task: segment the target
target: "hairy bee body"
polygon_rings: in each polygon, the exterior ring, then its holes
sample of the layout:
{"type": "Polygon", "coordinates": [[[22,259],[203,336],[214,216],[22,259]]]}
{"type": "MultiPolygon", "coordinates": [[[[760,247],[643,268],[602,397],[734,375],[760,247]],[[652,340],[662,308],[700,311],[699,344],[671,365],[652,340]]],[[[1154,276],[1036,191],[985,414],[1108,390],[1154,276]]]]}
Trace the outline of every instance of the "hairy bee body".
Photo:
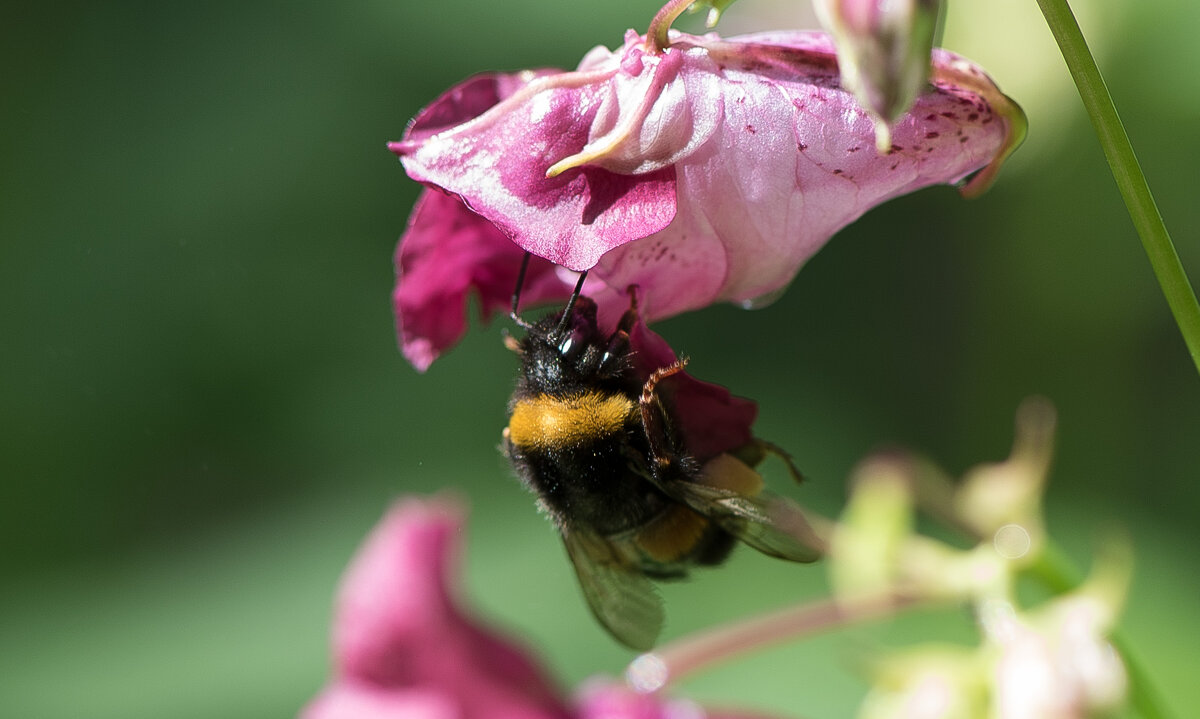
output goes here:
{"type": "Polygon", "coordinates": [[[673,500],[646,478],[653,470],[648,461],[650,453],[636,396],[629,392],[587,390],[562,394],[540,393],[514,399],[505,448],[519,475],[539,498],[540,505],[561,529],[586,528],[607,539],[619,552],[620,560],[631,568],[657,578],[684,577],[688,563],[709,564],[721,561],[733,545],[733,537],[702,515],[673,500]]]}
{"type": "Polygon", "coordinates": [[[745,462],[725,452],[701,464],[687,452],[679,436],[671,403],[657,391],[657,382],[682,370],[683,361],[654,371],[648,378],[634,371],[628,333],[638,318],[633,306],[610,336],[597,328],[595,304],[581,296],[562,319],[552,316],[528,327],[527,336],[510,344],[522,358],[522,370],[509,408],[511,417],[503,433],[503,449],[523,483],[537,496],[540,508],[551,518],[561,534],[591,610],[616,639],[641,651],[652,647],[663,622],[661,603],[649,579],[682,578],[691,566],[720,564],[738,539],[767,554],[796,561],[813,561],[819,552],[799,538],[807,527],[797,507],[763,489],[761,477],[745,462]]]}

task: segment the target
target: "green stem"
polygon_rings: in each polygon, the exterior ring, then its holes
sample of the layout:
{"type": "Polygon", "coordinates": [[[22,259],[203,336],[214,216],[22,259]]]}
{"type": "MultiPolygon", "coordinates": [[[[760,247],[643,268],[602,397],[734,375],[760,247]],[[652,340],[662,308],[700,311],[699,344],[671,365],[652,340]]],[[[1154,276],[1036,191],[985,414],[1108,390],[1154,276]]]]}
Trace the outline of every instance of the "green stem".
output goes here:
{"type": "MultiPolygon", "coordinates": [[[[1168,719],[1170,715],[1161,696],[1152,684],[1147,671],[1134,656],[1130,645],[1120,633],[1114,630],[1110,638],[1123,660],[1129,680],[1130,702],[1140,716],[1150,719],[1168,719]]],[[[1031,572],[1049,589],[1056,593],[1065,593],[1077,587],[1081,580],[1078,572],[1064,552],[1048,539],[1046,544],[1031,572]]]]}
{"type": "Polygon", "coordinates": [[[687,8],[693,4],[694,0],[667,0],[666,4],[661,8],[652,20],[646,34],[649,49],[656,54],[662,53],[669,45],[668,33],[672,24],[687,8]]]}
{"type": "Polygon", "coordinates": [[[1095,129],[1121,194],[1195,365],[1200,373],[1200,306],[1167,231],[1113,102],[1067,0],[1038,0],[1039,5],[1061,51],[1095,129]]]}

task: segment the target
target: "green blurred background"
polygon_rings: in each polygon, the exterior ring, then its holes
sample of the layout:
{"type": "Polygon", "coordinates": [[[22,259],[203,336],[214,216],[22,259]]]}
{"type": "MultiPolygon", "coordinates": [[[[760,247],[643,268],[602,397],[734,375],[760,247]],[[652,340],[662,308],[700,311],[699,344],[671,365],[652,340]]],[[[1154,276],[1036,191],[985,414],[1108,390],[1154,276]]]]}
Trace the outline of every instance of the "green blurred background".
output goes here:
{"type": "MultiPolygon", "coordinates": [[[[500,344],[506,321],[479,330],[422,376],[396,352],[389,302],[394,244],[418,190],[383,146],[426,101],[476,70],[572,65],[594,44],[616,45],[627,27],[644,28],[659,3],[647,0],[269,2],[17,3],[0,14],[0,584],[0,716],[25,718],[290,717],[326,681],[329,606],[338,576],[357,544],[395,496],[453,488],[474,504],[463,589],[479,612],[536,645],[566,686],[596,673],[618,673],[629,658],[590,621],[557,541],[495,451],[516,361],[500,344]]],[[[1017,403],[1040,392],[1060,409],[1060,448],[1048,500],[1051,530],[1084,567],[1101,535],[1126,527],[1139,557],[1124,628],[1178,717],[1200,705],[1200,575],[1195,554],[1200,493],[1200,385],[1034,0],[1024,3],[955,3],[944,42],[983,63],[1031,115],[1031,137],[986,197],[967,203],[948,188],[933,188],[880,208],[843,232],[806,267],[782,301],[753,314],[723,306],[662,323],[658,330],[693,359],[693,373],[761,401],[760,433],[792,450],[811,482],[791,494],[826,512],[837,511],[849,470],[875,446],[897,444],[927,453],[953,472],[1007,455],[1017,403]]],[[[1199,5],[1166,0],[1091,2],[1078,7],[1187,268],[1200,277],[1200,169],[1199,5]]],[[[900,621],[775,650],[699,678],[685,688],[695,698],[807,717],[848,717],[864,689],[853,668],[867,649],[933,637],[971,639],[965,618],[954,614],[900,621]]],[[[671,635],[823,593],[823,575],[742,552],[724,569],[666,589],[671,635]]],[[[810,25],[808,3],[743,0],[729,11],[722,32],[810,25]]]]}

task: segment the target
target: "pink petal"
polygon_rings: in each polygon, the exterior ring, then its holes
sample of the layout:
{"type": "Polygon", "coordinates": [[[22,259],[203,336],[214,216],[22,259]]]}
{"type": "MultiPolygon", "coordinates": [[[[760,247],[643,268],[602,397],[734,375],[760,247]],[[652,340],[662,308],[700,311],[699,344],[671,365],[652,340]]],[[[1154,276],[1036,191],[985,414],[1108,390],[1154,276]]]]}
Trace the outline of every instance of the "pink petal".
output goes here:
{"type": "Polygon", "coordinates": [[[577,271],[589,268],[609,249],[667,227],[674,214],[674,171],[669,167],[638,177],[617,174],[598,167],[576,168],[549,179],[545,173],[556,162],[580,151],[588,141],[589,129],[603,103],[606,86],[574,83],[571,72],[546,77],[491,75],[473,79],[453,89],[417,118],[417,122],[401,141],[388,146],[401,157],[409,176],[460,196],[471,209],[491,221],[523,249],[577,271]],[[506,84],[492,95],[498,98],[514,84],[514,78],[530,83],[475,118],[438,133],[431,129],[462,108],[479,109],[489,93],[479,88],[489,82],[506,84]]]}
{"type": "MultiPolygon", "coordinates": [[[[539,77],[560,74],[560,69],[541,69],[508,74],[504,73],[485,73],[474,76],[445,92],[426,107],[412,120],[405,134],[406,141],[425,139],[478,117],[506,98],[511,96],[539,77]]],[[[393,143],[399,145],[406,143],[393,143]]]]}
{"type": "MultiPolygon", "coordinates": [[[[693,41],[719,60],[723,79],[721,97],[706,99],[724,105],[723,122],[711,141],[676,165],[678,207],[675,220],[665,230],[606,254],[592,275],[606,284],[605,291],[594,295],[602,306],[615,300],[627,285],[638,284],[648,322],[721,301],[746,303],[783,289],[802,265],[839,230],[882,201],[934,184],[956,182],[992,161],[1006,140],[1007,124],[977,92],[943,83],[918,98],[912,110],[894,125],[892,153],[881,156],[874,149],[874,122],[839,85],[833,46],[821,33],[774,33],[718,41],[709,36],[678,41],[680,50],[693,41]]],[[[966,61],[943,51],[934,55],[938,65],[957,65],[966,61]]]]}
{"type": "Polygon", "coordinates": [[[456,703],[436,692],[417,690],[397,690],[349,681],[345,681],[330,687],[302,710],[298,719],[459,719],[460,715],[456,703]]]}
{"type": "Polygon", "coordinates": [[[336,678],[311,711],[321,718],[341,716],[344,707],[380,707],[378,716],[385,716],[389,706],[452,707],[457,718],[498,717],[509,719],[541,719],[568,715],[551,682],[523,650],[464,616],[453,601],[450,584],[462,527],[461,509],[449,501],[408,500],[395,504],[359,551],[344,578],[339,594],[334,631],[336,678]]]}
{"type": "Polygon", "coordinates": [[[592,70],[607,80],[598,91],[603,101],[589,129],[587,144],[578,155],[565,159],[566,165],[603,167],[619,174],[644,174],[668,167],[689,155],[710,139],[721,121],[723,107],[717,102],[697,102],[697,98],[715,98],[719,96],[721,79],[715,64],[708,62],[702,51],[655,53],[649,51],[635,31],[629,30],[620,54],[619,71],[614,72],[612,67],[618,56],[598,47],[581,62],[579,75],[592,70]]]}
{"type": "MultiPolygon", "coordinates": [[[[494,311],[508,311],[524,253],[491,223],[466,208],[459,199],[427,189],[419,198],[410,216],[408,228],[396,252],[397,283],[392,297],[402,352],[418,370],[423,371],[446,349],[462,338],[467,326],[467,299],[472,290],[478,294],[481,311],[485,319],[494,311]]],[[[531,257],[521,293],[522,307],[568,297],[574,282],[573,278],[564,283],[555,272],[552,263],[538,257],[531,257]]]]}

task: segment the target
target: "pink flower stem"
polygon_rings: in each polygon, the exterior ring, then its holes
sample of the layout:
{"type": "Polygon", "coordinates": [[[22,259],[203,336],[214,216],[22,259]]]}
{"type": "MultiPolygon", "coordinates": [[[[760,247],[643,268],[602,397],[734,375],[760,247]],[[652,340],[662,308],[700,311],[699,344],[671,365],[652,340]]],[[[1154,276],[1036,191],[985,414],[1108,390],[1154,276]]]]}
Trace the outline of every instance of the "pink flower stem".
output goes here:
{"type": "Polygon", "coordinates": [[[652,20],[647,31],[648,49],[656,54],[661,54],[669,45],[668,32],[673,22],[696,0],[669,0],[666,4],[661,8],[652,20]]]}
{"type": "Polygon", "coordinates": [[[638,657],[626,670],[627,681],[637,690],[645,692],[656,691],[687,676],[753,651],[767,648],[774,645],[890,615],[913,607],[933,605],[933,600],[901,595],[884,595],[852,602],[829,599],[789,608],[729,624],[669,643],[658,650],[638,657]]]}

